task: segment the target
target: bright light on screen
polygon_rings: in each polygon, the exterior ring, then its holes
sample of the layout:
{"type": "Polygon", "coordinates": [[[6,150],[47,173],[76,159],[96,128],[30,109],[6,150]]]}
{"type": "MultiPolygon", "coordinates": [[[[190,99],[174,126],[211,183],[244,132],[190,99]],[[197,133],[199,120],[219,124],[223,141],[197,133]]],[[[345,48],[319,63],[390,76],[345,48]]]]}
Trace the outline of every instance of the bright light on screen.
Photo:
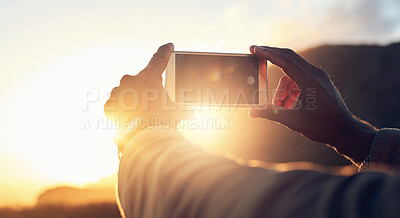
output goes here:
{"type": "Polygon", "coordinates": [[[258,65],[258,58],[255,56],[230,56],[226,54],[215,55],[195,54],[181,54],[177,53],[175,57],[175,98],[177,102],[181,102],[210,105],[215,104],[219,105],[224,104],[258,104],[259,100],[258,65]],[[254,81],[250,84],[247,78],[252,78],[254,81]],[[180,99],[182,95],[185,90],[184,100],[180,99]]]}

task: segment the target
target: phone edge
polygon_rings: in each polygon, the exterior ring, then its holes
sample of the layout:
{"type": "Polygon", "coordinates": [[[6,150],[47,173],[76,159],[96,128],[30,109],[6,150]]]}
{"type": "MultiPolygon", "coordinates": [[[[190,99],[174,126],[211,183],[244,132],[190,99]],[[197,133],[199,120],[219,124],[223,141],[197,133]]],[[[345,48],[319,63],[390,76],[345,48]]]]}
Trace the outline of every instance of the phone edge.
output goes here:
{"type": "MultiPolygon", "coordinates": [[[[217,107],[247,107],[258,106],[263,105],[268,103],[268,64],[267,60],[260,59],[259,57],[258,62],[259,80],[258,78],[259,86],[259,92],[265,89],[264,96],[259,94],[259,104],[234,104],[236,105],[229,104],[218,104],[196,103],[185,103],[185,106],[194,106],[217,107]],[[260,68],[263,72],[265,67],[265,79],[266,80],[262,81],[262,76],[260,76],[260,68]]],[[[171,54],[167,65],[165,79],[165,88],[170,98],[173,102],[176,102],[175,76],[175,54],[193,54],[216,55],[237,56],[248,57],[252,57],[256,56],[252,54],[230,53],[203,52],[179,51],[173,51],[171,54]]]]}

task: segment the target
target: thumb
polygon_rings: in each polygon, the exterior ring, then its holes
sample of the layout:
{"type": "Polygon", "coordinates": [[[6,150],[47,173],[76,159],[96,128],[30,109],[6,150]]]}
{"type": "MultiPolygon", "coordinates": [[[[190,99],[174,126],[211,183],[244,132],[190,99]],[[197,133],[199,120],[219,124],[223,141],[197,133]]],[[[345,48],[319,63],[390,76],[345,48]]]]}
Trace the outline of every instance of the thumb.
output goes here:
{"type": "Polygon", "coordinates": [[[292,117],[294,112],[293,110],[271,104],[268,104],[259,106],[252,107],[249,111],[249,116],[253,118],[258,118],[258,117],[267,119],[278,122],[287,126],[290,126],[290,122],[291,118],[292,117]]]}

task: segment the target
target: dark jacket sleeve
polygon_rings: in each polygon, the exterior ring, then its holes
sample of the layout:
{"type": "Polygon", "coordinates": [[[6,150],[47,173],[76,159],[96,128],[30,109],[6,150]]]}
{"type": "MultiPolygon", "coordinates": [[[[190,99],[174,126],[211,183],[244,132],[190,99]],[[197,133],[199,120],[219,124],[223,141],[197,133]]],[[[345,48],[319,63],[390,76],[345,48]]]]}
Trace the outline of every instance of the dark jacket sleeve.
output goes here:
{"type": "Polygon", "coordinates": [[[371,163],[377,165],[382,164],[397,168],[400,167],[400,130],[391,128],[385,128],[380,130],[379,130],[374,139],[371,149],[370,155],[370,159],[371,163]]]}
{"type": "Polygon", "coordinates": [[[300,171],[278,172],[261,168],[243,166],[225,158],[207,153],[184,137],[174,129],[148,128],[136,134],[125,146],[120,162],[118,177],[118,191],[120,203],[126,217],[166,217],[170,218],[179,217],[187,218],[196,217],[212,218],[217,217],[242,217],[299,218],[358,217],[362,218],[375,217],[400,217],[400,181],[398,177],[380,173],[364,172],[350,177],[336,176],[310,171],[300,171]]]}

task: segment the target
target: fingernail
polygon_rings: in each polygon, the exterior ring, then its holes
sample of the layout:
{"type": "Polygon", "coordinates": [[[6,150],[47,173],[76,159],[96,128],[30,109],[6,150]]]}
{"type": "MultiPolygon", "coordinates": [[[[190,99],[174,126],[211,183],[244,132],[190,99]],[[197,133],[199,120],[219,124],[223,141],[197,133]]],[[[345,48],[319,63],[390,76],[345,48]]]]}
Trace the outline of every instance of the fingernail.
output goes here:
{"type": "Polygon", "coordinates": [[[251,45],[249,50],[251,50],[249,51],[253,54],[256,52],[254,50],[257,45],[251,45]]]}
{"type": "Polygon", "coordinates": [[[173,48],[174,48],[174,44],[172,43],[167,43],[162,46],[167,46],[173,48]]]}

